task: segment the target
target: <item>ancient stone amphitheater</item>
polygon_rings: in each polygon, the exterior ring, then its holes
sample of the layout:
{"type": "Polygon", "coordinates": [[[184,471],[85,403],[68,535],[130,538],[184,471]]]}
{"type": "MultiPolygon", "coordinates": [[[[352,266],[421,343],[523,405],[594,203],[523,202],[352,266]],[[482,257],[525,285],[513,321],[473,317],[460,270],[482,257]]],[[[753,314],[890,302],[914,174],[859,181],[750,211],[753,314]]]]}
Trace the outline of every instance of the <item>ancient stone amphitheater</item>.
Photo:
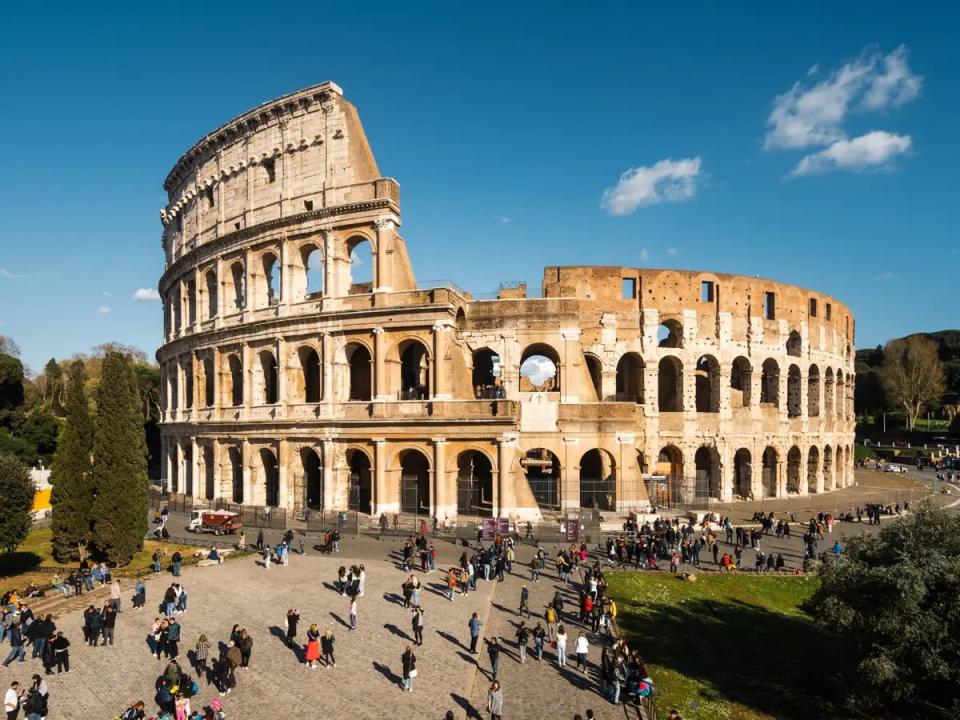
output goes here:
{"type": "Polygon", "coordinates": [[[852,483],[854,321],[848,308],[824,294],[763,279],[703,272],[604,267],[546,267],[540,290],[529,293],[522,283],[504,284],[494,297],[479,299],[453,285],[418,286],[400,230],[400,198],[398,182],[381,176],[356,111],[334,83],[324,83],[265,103],[208,134],[178,160],[164,183],[170,202],[161,212],[166,267],[158,287],[164,302],[165,341],[158,353],[163,379],[163,482],[170,491],[299,513],[306,509],[355,509],[365,513],[415,512],[444,519],[460,515],[536,517],[543,511],[589,507],[625,511],[649,506],[820,493],[852,483]]]}

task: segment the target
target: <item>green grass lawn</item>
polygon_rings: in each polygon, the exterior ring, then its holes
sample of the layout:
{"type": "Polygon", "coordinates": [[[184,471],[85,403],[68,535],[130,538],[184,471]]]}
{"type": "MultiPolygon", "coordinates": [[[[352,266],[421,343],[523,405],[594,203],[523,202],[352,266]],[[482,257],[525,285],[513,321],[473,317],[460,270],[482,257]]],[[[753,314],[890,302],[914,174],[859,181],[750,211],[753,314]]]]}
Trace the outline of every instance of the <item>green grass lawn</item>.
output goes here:
{"type": "Polygon", "coordinates": [[[799,607],[819,587],[817,578],[803,576],[699,575],[696,582],[684,582],[676,576],[657,573],[609,573],[609,592],[617,600],[619,624],[632,648],[636,647],[649,665],[657,690],[657,715],[665,717],[671,708],[677,708],[686,720],[748,720],[828,717],[819,705],[824,678],[831,675],[831,651],[815,625],[799,607]]]}

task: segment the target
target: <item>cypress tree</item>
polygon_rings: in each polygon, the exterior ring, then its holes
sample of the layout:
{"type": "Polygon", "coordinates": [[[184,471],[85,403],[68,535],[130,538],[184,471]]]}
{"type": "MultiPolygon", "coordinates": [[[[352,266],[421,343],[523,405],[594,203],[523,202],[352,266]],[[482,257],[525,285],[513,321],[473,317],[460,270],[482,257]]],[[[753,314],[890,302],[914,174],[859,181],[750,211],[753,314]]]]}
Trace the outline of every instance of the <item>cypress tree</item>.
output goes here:
{"type": "Polygon", "coordinates": [[[13,455],[0,453],[0,518],[0,553],[12,552],[25,540],[32,525],[32,510],[34,498],[34,485],[30,477],[29,468],[13,455]]]}
{"type": "Polygon", "coordinates": [[[108,352],[103,361],[101,379],[96,392],[97,412],[93,446],[93,473],[95,488],[93,511],[93,543],[111,562],[121,565],[129,563],[134,553],[141,548],[147,529],[148,486],[144,429],[136,378],[131,362],[121,353],[108,352]]]}
{"type": "Polygon", "coordinates": [[[54,557],[61,562],[79,559],[85,552],[90,539],[94,488],[91,472],[91,454],[93,442],[93,427],[85,387],[86,375],[83,363],[77,360],[69,367],[69,379],[65,409],[66,421],[62,430],[51,468],[52,544],[54,557]]]}

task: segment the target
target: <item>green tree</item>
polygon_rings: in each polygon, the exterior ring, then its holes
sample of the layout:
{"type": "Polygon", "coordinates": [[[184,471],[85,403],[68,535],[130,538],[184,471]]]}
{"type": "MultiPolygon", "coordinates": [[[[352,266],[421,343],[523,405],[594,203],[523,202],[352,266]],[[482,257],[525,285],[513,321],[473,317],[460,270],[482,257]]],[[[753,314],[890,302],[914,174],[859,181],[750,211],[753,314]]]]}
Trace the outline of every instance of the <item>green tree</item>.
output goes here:
{"type": "Polygon", "coordinates": [[[55,415],[59,416],[63,414],[65,388],[64,388],[62,367],[52,357],[45,366],[43,376],[37,379],[44,405],[55,415]]]}
{"type": "Polygon", "coordinates": [[[51,469],[52,540],[54,557],[59,561],[75,560],[84,555],[91,536],[92,511],[94,496],[94,487],[91,470],[91,456],[93,445],[93,423],[85,390],[85,376],[84,363],[76,361],[70,366],[65,408],[66,421],[61,434],[51,469]]]}
{"type": "Polygon", "coordinates": [[[127,564],[135,552],[141,548],[147,529],[148,487],[146,460],[146,445],[135,372],[129,359],[121,353],[108,351],[103,359],[101,379],[96,394],[97,415],[93,448],[93,474],[96,491],[93,507],[93,543],[111,561],[121,565],[127,564]]]}
{"type": "Polygon", "coordinates": [[[0,354],[4,354],[19,358],[21,353],[20,348],[14,340],[8,336],[0,335],[0,354]]]}
{"type": "Polygon", "coordinates": [[[924,503],[909,516],[889,524],[876,536],[861,535],[850,540],[844,558],[823,570],[821,586],[811,600],[808,609],[828,630],[840,633],[838,647],[854,651],[853,687],[848,688],[848,699],[861,712],[874,708],[884,708],[884,717],[934,717],[940,708],[955,711],[960,705],[960,516],[924,503]]]}
{"type": "Polygon", "coordinates": [[[39,409],[29,415],[21,430],[20,435],[23,439],[31,444],[36,450],[37,455],[48,460],[54,454],[57,446],[57,440],[60,429],[60,423],[55,416],[45,410],[39,409]]]}
{"type": "Polygon", "coordinates": [[[34,496],[34,487],[28,468],[16,457],[6,454],[0,454],[0,519],[0,552],[12,552],[24,541],[32,525],[32,511],[34,496]]]}
{"type": "Polygon", "coordinates": [[[937,404],[944,390],[944,373],[936,343],[926,338],[916,335],[892,341],[886,346],[881,374],[890,400],[904,409],[908,424],[908,429],[913,430],[917,418],[923,409],[937,404]]]}
{"type": "Polygon", "coordinates": [[[12,355],[0,353],[0,409],[13,409],[21,406],[24,401],[24,372],[22,362],[12,355]]]}

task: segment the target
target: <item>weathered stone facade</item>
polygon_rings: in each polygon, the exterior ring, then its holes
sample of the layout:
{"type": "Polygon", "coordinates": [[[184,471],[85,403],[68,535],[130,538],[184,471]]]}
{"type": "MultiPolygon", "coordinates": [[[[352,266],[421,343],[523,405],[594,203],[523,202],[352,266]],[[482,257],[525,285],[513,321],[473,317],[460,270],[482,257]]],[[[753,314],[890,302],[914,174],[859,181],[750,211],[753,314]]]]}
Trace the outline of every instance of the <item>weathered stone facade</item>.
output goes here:
{"type": "Polygon", "coordinates": [[[171,202],[161,213],[166,267],[158,288],[164,301],[165,341],[158,354],[163,380],[163,478],[167,488],[199,497],[287,508],[352,508],[374,513],[404,510],[451,517],[458,513],[537,516],[541,509],[591,506],[628,510],[654,502],[824,492],[853,482],[853,317],[844,305],[822,294],[762,279],[698,272],[600,267],[547,267],[540,297],[527,297],[525,286],[502,288],[496,299],[480,300],[454,286],[418,288],[401,235],[398,183],[380,175],[355,109],[330,82],[268,102],[207,135],[176,163],[164,185],[171,202]],[[519,368],[532,357],[556,375],[538,380],[519,368]],[[370,250],[369,266],[359,265],[364,246],[370,250]]]}

